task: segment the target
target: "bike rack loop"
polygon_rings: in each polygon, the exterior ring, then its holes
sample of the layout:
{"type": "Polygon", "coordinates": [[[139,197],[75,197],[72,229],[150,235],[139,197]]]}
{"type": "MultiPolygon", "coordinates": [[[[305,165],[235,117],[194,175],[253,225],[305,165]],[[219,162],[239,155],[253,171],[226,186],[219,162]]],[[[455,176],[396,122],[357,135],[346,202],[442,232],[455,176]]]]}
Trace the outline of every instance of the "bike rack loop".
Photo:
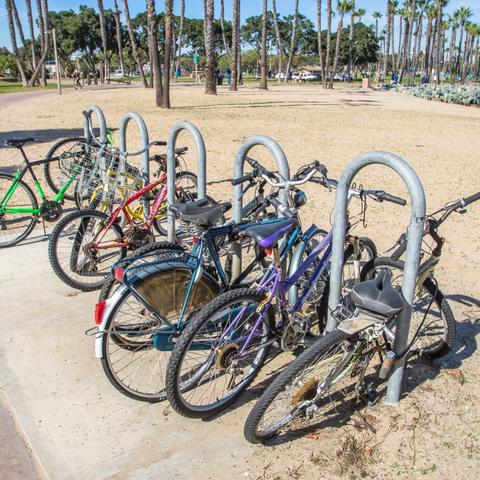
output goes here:
{"type": "MultiPolygon", "coordinates": [[[[261,135],[248,137],[241,145],[236,156],[234,163],[234,173],[233,178],[236,179],[242,177],[244,173],[244,166],[246,158],[250,150],[255,146],[259,145],[268,149],[275,159],[280,175],[286,180],[290,180],[290,170],[286,156],[282,148],[275,140],[270,137],[261,135]]],[[[238,223],[242,221],[242,210],[243,206],[242,191],[242,184],[239,184],[234,187],[233,194],[233,220],[238,223]]],[[[241,272],[241,248],[238,242],[233,242],[232,272],[233,278],[237,277],[241,272]]],[[[284,205],[288,205],[288,202],[285,190],[280,191],[280,199],[284,205]]]]}
{"type": "MultiPolygon", "coordinates": [[[[138,113],[132,112],[128,112],[121,118],[119,129],[119,144],[120,154],[127,153],[126,140],[126,135],[127,127],[130,121],[131,120],[135,121],[139,129],[141,135],[142,145],[141,150],[144,150],[142,154],[143,160],[143,165],[142,178],[144,186],[148,185],[150,181],[149,156],[149,137],[147,128],[144,120],[138,113]]],[[[149,203],[148,196],[144,196],[144,218],[148,218],[149,208],[149,203]]]]}
{"type": "Polygon", "coordinates": [[[91,135],[89,127],[89,122],[91,122],[92,113],[96,114],[99,122],[100,132],[100,141],[105,143],[107,136],[107,130],[105,117],[103,111],[98,106],[94,105],[90,105],[84,110],[88,115],[83,117],[84,129],[84,134],[85,138],[90,139],[91,135]]]}
{"type": "Polygon", "coordinates": [[[175,242],[175,218],[170,209],[170,205],[175,202],[175,186],[176,180],[175,157],[175,148],[178,136],[184,130],[190,132],[196,144],[197,156],[197,172],[198,176],[197,195],[197,199],[202,199],[206,198],[206,151],[204,141],[199,129],[192,123],[185,121],[178,122],[173,126],[168,138],[167,145],[167,187],[168,191],[167,196],[168,213],[167,222],[167,227],[168,241],[175,242]]]}
{"type": "MultiPolygon", "coordinates": [[[[402,311],[398,319],[393,348],[396,354],[402,354],[407,346],[409,329],[422,240],[426,207],[424,190],[416,173],[410,165],[398,156],[387,152],[371,152],[355,158],[347,167],[340,180],[337,187],[334,215],[333,240],[330,279],[329,310],[327,325],[327,332],[336,328],[336,322],[332,315],[340,300],[344,249],[347,221],[347,200],[348,190],[354,177],[362,168],[372,164],[380,164],[389,167],[399,174],[408,188],[411,202],[411,212],[403,279],[402,286],[402,293],[407,305],[402,311]]],[[[389,379],[386,400],[387,404],[394,405],[399,401],[404,367],[405,357],[395,362],[389,379]]]]}

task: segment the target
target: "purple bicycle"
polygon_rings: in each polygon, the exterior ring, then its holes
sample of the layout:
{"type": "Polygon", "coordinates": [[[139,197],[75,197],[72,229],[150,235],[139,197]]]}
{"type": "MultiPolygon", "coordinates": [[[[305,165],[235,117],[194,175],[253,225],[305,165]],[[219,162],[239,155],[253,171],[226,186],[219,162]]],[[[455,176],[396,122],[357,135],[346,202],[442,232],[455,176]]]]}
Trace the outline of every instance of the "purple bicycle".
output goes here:
{"type": "MultiPolygon", "coordinates": [[[[176,343],[168,364],[166,382],[167,396],[173,408],[182,415],[189,417],[202,417],[217,413],[230,405],[253,380],[264,363],[271,347],[275,347],[277,351],[291,352],[308,345],[323,332],[325,317],[309,316],[309,307],[326,301],[326,285],[332,242],[332,231],[325,236],[292,274],[286,279],[279,256],[278,242],[298,225],[296,213],[284,208],[285,220],[269,224],[261,224],[250,227],[243,232],[274,259],[260,282],[252,287],[233,290],[222,294],[199,311],[176,343]],[[296,301],[289,301],[288,294],[292,287],[296,287],[296,301]],[[299,281],[309,271],[309,282],[299,281]]],[[[382,191],[351,188],[349,192],[349,198],[358,197],[364,201],[368,198],[405,205],[406,201],[382,191]]],[[[336,181],[326,178],[324,171],[323,176],[316,178],[316,182],[328,188],[336,187],[336,181]]],[[[285,188],[285,184],[275,183],[269,178],[268,183],[277,188],[285,188]]],[[[353,248],[346,248],[345,262],[354,252],[353,248]]]]}

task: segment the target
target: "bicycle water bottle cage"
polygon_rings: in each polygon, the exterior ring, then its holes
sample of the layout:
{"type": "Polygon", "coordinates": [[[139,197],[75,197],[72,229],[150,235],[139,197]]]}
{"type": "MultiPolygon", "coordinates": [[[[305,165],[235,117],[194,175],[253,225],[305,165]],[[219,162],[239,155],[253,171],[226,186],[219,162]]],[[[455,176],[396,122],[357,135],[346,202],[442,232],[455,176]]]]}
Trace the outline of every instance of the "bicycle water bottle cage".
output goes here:
{"type": "Polygon", "coordinates": [[[374,279],[359,283],[353,287],[351,294],[352,300],[357,307],[382,316],[391,317],[400,312],[404,306],[404,301],[402,295],[392,286],[390,274],[386,271],[381,271],[374,279]]]}
{"type": "Polygon", "coordinates": [[[279,222],[267,223],[257,225],[247,228],[244,232],[245,235],[251,237],[257,244],[266,249],[270,249],[276,246],[279,239],[298,225],[298,220],[294,218],[290,218],[279,222]]]}

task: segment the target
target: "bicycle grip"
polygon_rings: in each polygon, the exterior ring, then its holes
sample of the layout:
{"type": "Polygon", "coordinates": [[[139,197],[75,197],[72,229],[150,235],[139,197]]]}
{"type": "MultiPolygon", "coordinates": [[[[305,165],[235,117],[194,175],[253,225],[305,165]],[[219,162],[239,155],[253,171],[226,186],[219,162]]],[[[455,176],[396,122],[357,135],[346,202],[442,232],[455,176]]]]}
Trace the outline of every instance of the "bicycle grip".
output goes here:
{"type": "Polygon", "coordinates": [[[234,186],[238,185],[250,180],[250,179],[254,178],[252,173],[248,173],[250,174],[243,175],[242,177],[236,178],[231,180],[231,184],[234,186]]]}
{"type": "Polygon", "coordinates": [[[379,196],[380,200],[386,201],[397,204],[401,206],[405,206],[407,202],[403,198],[392,195],[385,192],[382,192],[379,196]]]}
{"type": "Polygon", "coordinates": [[[463,199],[464,206],[466,206],[480,199],[480,192],[478,192],[468,197],[463,199]]]}

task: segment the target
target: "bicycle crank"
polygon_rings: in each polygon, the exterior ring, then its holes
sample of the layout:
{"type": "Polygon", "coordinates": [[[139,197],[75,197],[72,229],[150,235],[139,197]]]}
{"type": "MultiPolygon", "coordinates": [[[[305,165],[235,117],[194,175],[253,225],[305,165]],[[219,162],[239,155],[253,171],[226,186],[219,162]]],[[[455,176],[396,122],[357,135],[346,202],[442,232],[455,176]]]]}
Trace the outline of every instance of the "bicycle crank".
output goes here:
{"type": "Polygon", "coordinates": [[[50,222],[54,222],[61,217],[63,213],[63,209],[60,204],[53,201],[46,200],[42,205],[40,209],[40,217],[45,221],[50,222]]]}

